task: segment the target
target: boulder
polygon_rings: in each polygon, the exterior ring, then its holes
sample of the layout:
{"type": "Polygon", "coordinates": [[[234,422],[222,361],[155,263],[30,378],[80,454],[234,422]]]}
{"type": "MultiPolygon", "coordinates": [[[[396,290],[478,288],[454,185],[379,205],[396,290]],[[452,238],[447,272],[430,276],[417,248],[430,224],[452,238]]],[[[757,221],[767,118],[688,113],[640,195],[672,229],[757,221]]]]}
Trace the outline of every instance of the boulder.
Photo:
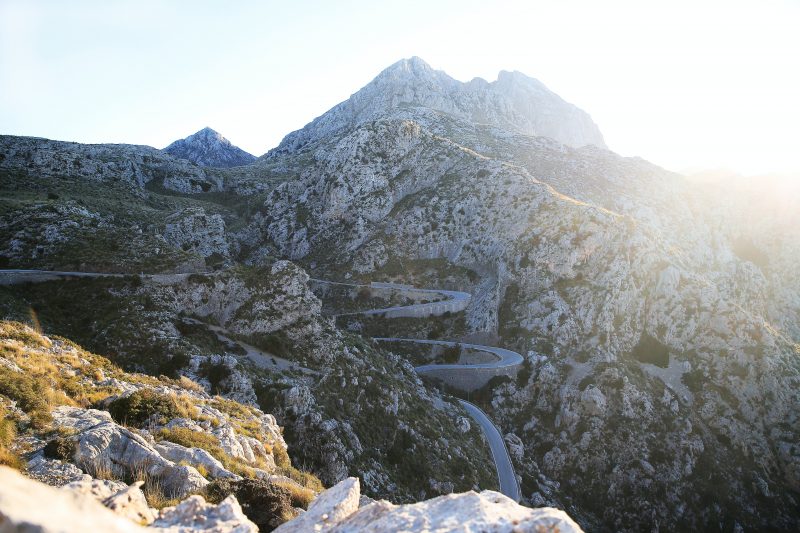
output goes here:
{"type": "Polygon", "coordinates": [[[102,501],[103,505],[115,512],[115,513],[135,522],[145,525],[152,523],[156,516],[153,509],[150,508],[144,494],[141,489],[143,482],[139,481],[118,491],[102,501]]]}
{"type": "Polygon", "coordinates": [[[176,506],[163,509],[158,518],[151,526],[156,530],[165,533],[194,533],[198,532],[221,533],[257,533],[259,528],[244,515],[235,497],[230,496],[217,505],[209,504],[200,496],[195,495],[188,498],[176,506]]]}
{"type": "Polygon", "coordinates": [[[241,479],[239,476],[224,468],[223,464],[208,452],[200,448],[188,448],[178,444],[167,441],[162,441],[154,445],[155,450],[163,457],[176,463],[184,462],[196,467],[203,466],[212,478],[222,478],[241,479]]]}
{"type": "Polygon", "coordinates": [[[127,519],[117,515],[90,496],[74,491],[57,489],[26,477],[11,468],[0,466],[0,531],[5,532],[48,533],[84,533],[90,531],[96,531],[106,533],[140,533],[148,531],[127,519]]]}
{"type": "Polygon", "coordinates": [[[353,513],[358,509],[360,500],[360,487],[358,479],[352,477],[343,480],[334,486],[320,494],[309,506],[307,511],[296,518],[282,525],[275,530],[276,533],[287,533],[300,531],[307,532],[315,532],[326,531],[353,513]]]}
{"type": "Polygon", "coordinates": [[[92,497],[101,502],[106,499],[123,490],[128,488],[126,484],[118,481],[101,479],[92,479],[87,475],[83,479],[66,484],[61,488],[64,490],[69,490],[74,492],[92,497]]]}
{"type": "Polygon", "coordinates": [[[577,533],[583,531],[565,512],[551,508],[533,509],[521,506],[509,498],[497,492],[488,490],[480,493],[470,492],[448,495],[409,505],[394,505],[383,500],[366,506],[330,527],[329,532],[356,532],[360,531],[379,532],[410,531],[479,531],[485,533],[538,533],[542,531],[557,531],[561,533],[577,533]]]}
{"type": "Polygon", "coordinates": [[[71,437],[77,445],[73,462],[88,472],[107,471],[117,477],[132,474],[140,479],[146,476],[158,478],[165,492],[170,496],[181,497],[197,491],[207,485],[208,481],[192,466],[179,465],[161,456],[158,452],[146,439],[130,430],[113,422],[108,412],[70,407],[60,407],[53,412],[57,424],[72,428],[80,432],[71,437]]]}
{"type": "Polygon", "coordinates": [[[87,475],[79,468],[73,464],[54,459],[45,458],[43,453],[39,452],[28,461],[26,470],[28,475],[32,478],[52,486],[59,487],[75,481],[91,480],[91,476],[87,475]]]}
{"type": "Polygon", "coordinates": [[[414,504],[404,505],[394,505],[385,501],[361,501],[358,479],[348,478],[318,496],[306,513],[274,530],[281,533],[300,531],[352,533],[360,532],[431,531],[441,532],[456,531],[478,531],[488,533],[538,533],[542,531],[558,531],[562,533],[580,533],[581,529],[565,512],[551,508],[533,509],[519,505],[511,499],[495,491],[469,492],[447,495],[414,504]]]}

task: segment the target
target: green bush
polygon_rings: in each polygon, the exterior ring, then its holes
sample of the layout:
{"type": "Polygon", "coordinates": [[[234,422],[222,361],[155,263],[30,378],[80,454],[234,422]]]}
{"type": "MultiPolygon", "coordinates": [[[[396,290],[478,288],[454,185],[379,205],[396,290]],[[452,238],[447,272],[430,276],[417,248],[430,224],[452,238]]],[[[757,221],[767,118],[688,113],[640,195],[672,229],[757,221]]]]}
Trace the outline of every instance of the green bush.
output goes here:
{"type": "Polygon", "coordinates": [[[174,418],[186,417],[188,413],[185,406],[181,406],[175,396],[157,393],[149,389],[141,389],[126,397],[116,399],[108,405],[108,410],[115,422],[139,427],[147,422],[153,414],[158,415],[160,423],[165,423],[174,418]]]}

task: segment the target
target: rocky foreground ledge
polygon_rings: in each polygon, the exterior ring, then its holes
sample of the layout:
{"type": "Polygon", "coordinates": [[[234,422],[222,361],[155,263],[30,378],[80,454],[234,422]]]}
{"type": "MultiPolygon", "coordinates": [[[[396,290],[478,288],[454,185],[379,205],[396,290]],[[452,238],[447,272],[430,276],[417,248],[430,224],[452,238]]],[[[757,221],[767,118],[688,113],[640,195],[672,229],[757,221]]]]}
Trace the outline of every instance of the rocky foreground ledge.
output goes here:
{"type": "MultiPolygon", "coordinates": [[[[148,527],[139,526],[137,516],[151,512],[135,484],[107,497],[100,491],[76,487],[55,488],[29,478],[8,467],[0,467],[0,532],[81,533],[88,531],[118,532],[221,533],[255,533],[259,530],[244,514],[234,496],[230,496],[217,505],[206,503],[202,496],[191,496],[176,506],[162,509],[148,527]]],[[[361,496],[358,478],[347,478],[318,496],[305,513],[279,527],[275,532],[393,532],[397,531],[462,532],[528,532],[557,531],[561,533],[581,532],[580,527],[563,511],[550,508],[529,509],[498,493],[491,491],[452,494],[410,505],[394,505],[385,501],[370,502],[359,507],[361,496]]]]}

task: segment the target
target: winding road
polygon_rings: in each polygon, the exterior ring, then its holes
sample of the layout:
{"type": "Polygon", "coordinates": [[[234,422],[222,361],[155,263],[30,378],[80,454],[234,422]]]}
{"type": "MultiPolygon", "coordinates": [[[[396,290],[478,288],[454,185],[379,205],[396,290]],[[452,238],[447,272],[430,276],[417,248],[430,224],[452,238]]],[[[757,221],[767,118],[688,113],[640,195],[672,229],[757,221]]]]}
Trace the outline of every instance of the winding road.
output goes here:
{"type": "MultiPolygon", "coordinates": [[[[471,298],[470,293],[433,289],[420,289],[405,285],[386,283],[375,283],[364,285],[326,281],[312,278],[313,283],[407,291],[418,294],[429,294],[440,299],[436,301],[347,313],[336,316],[353,315],[379,315],[387,318],[439,316],[447,312],[457,312],[465,310],[471,298]]],[[[417,374],[469,373],[510,369],[519,366],[524,360],[519,353],[503,348],[450,341],[386,337],[373,339],[379,342],[407,342],[429,345],[454,346],[459,344],[465,348],[491,353],[497,357],[497,361],[472,364],[433,364],[415,367],[417,374]]],[[[501,492],[518,503],[521,499],[520,488],[508,451],[501,433],[484,412],[475,405],[463,400],[458,400],[470,417],[477,422],[486,437],[495,465],[501,492]]],[[[123,277],[128,274],[60,271],[26,270],[0,270],[0,285],[10,285],[28,282],[40,282],[58,279],[79,278],[123,277]]],[[[249,358],[259,366],[312,371],[300,368],[288,361],[275,358],[249,345],[244,346],[249,358]]],[[[159,274],[142,276],[159,281],[177,280],[191,275],[186,274],[159,274]]],[[[243,344],[226,336],[227,330],[203,323],[223,340],[243,344]]]]}
{"type": "MultiPolygon", "coordinates": [[[[450,309],[465,310],[472,296],[466,292],[415,288],[410,286],[387,283],[372,283],[368,285],[334,282],[316,279],[311,280],[317,283],[348,286],[359,288],[386,288],[447,297],[449,300],[414,304],[339,314],[334,316],[361,315],[370,316],[379,315],[389,318],[410,316],[421,318],[429,316],[438,316],[450,309]]],[[[464,348],[490,353],[496,356],[498,360],[485,363],[465,364],[431,364],[418,366],[413,370],[421,375],[434,375],[441,377],[450,374],[470,374],[491,371],[501,372],[519,367],[524,360],[521,354],[504,348],[451,341],[385,337],[375,337],[376,342],[407,342],[427,345],[454,346],[459,345],[464,348]]],[[[504,440],[501,433],[484,412],[475,405],[463,400],[458,400],[473,420],[477,422],[486,437],[496,468],[500,489],[503,494],[519,502],[521,498],[520,487],[504,440]]]]}

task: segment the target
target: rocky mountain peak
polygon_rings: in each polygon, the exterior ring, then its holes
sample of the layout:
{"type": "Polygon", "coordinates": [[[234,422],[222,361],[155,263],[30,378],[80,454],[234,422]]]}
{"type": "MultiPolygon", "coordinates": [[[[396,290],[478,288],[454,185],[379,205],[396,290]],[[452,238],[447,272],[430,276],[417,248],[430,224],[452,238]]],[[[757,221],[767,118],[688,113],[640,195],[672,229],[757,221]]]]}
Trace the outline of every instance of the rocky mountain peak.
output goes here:
{"type": "Polygon", "coordinates": [[[237,147],[219,133],[208,126],[183,139],[175,141],[162,150],[168,154],[181,159],[185,159],[202,166],[224,168],[246,165],[252,163],[256,158],[252,155],[237,147]]]}
{"type": "Polygon", "coordinates": [[[288,135],[277,149],[276,153],[290,152],[308,143],[379,118],[409,118],[409,114],[425,125],[425,118],[418,116],[432,110],[438,113],[445,113],[457,119],[494,126],[525,135],[550,137],[561,143],[574,147],[593,145],[606,148],[603,137],[598,128],[587,113],[559,97],[540,82],[519,72],[502,71],[494,83],[478,78],[465,83],[458,81],[442,71],[435,70],[418,56],[398,61],[384,70],[368,84],[345,101],[336,106],[301,129],[288,135]]]}

